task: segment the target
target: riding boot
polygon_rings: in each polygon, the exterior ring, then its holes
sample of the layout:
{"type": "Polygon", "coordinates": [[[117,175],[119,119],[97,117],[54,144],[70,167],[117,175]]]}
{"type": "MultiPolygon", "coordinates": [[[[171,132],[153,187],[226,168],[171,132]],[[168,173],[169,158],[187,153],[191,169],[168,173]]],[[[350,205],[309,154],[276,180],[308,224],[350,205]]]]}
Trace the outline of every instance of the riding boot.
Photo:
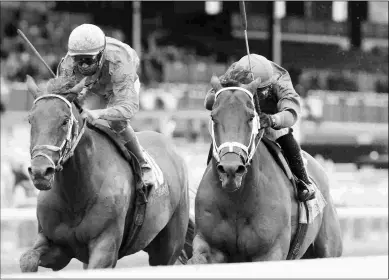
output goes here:
{"type": "Polygon", "coordinates": [[[302,157],[301,153],[301,149],[299,145],[293,136],[294,135],[290,132],[285,135],[278,138],[277,141],[280,145],[289,163],[290,167],[292,171],[296,176],[299,180],[297,181],[298,195],[298,199],[302,202],[310,200],[315,198],[315,191],[310,181],[305,168],[302,157]]]}
{"type": "Polygon", "coordinates": [[[121,133],[120,131],[120,135],[125,144],[124,144],[127,149],[135,155],[139,162],[142,172],[142,178],[143,182],[147,187],[151,187],[155,185],[156,179],[153,171],[151,167],[147,161],[146,160],[143,153],[139,142],[134,130],[133,130],[131,126],[128,125],[121,133]]]}

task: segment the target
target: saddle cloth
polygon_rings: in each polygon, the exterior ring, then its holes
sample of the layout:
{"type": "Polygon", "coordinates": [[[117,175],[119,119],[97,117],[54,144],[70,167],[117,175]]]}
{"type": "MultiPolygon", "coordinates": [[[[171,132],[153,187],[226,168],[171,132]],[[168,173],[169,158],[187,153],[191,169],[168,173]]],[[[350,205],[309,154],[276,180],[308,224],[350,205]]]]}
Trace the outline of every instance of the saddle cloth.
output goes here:
{"type": "MultiPolygon", "coordinates": [[[[308,213],[308,220],[307,217],[307,212],[305,211],[300,211],[299,220],[300,223],[307,224],[311,224],[318,215],[323,212],[324,207],[328,204],[327,203],[323,195],[311,177],[311,179],[312,185],[316,192],[316,196],[314,199],[307,201],[306,202],[308,213]]],[[[300,209],[304,209],[304,203],[300,202],[300,209]]]]}
{"type": "MultiPolygon", "coordinates": [[[[317,186],[316,182],[314,181],[312,177],[310,177],[310,181],[312,182],[312,186],[315,190],[316,197],[313,199],[306,202],[306,203],[308,210],[308,214],[309,216],[307,221],[307,215],[306,211],[300,211],[299,220],[300,223],[307,223],[309,224],[313,222],[316,216],[323,212],[324,207],[328,204],[327,203],[323,195],[317,186]]],[[[305,152],[303,150],[302,152],[302,157],[305,168],[306,168],[308,162],[305,156],[305,152]]],[[[300,201],[301,207],[305,206],[300,201]]]]}
{"type": "Polygon", "coordinates": [[[165,189],[164,184],[165,186],[165,179],[163,173],[161,169],[152,156],[142,147],[141,146],[142,151],[144,154],[146,160],[150,165],[154,174],[155,178],[156,178],[155,191],[159,191],[159,189],[165,189]]]}

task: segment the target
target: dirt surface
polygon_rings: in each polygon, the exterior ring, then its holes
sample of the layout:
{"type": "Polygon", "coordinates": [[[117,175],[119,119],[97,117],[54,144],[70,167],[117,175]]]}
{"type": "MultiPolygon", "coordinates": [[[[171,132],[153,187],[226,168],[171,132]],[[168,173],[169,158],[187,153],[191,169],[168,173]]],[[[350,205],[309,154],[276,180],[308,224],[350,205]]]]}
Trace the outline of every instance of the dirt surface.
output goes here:
{"type": "MultiPolygon", "coordinates": [[[[344,257],[357,256],[369,256],[388,255],[388,245],[387,241],[383,241],[369,242],[369,246],[366,246],[366,242],[353,242],[353,244],[347,244],[346,242],[347,247],[346,247],[343,255],[344,257]]],[[[23,251],[24,250],[19,250],[11,252],[2,252],[1,257],[1,275],[12,274],[20,273],[19,264],[19,258],[23,251]]],[[[148,266],[148,255],[144,252],[140,252],[130,256],[125,257],[118,261],[117,268],[127,268],[143,266],[148,266]]],[[[82,270],[82,263],[75,259],[74,258],[64,270],[82,270]]],[[[50,271],[52,270],[40,267],[38,272],[50,271]]]]}

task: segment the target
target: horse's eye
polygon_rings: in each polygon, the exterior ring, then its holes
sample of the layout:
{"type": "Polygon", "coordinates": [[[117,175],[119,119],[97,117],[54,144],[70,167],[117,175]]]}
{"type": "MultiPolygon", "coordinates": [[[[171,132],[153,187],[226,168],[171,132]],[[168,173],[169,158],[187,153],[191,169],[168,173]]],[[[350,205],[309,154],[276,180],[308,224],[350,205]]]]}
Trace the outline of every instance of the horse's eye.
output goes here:
{"type": "Polygon", "coordinates": [[[69,123],[69,119],[67,118],[63,121],[62,125],[64,126],[68,124],[69,123]]]}

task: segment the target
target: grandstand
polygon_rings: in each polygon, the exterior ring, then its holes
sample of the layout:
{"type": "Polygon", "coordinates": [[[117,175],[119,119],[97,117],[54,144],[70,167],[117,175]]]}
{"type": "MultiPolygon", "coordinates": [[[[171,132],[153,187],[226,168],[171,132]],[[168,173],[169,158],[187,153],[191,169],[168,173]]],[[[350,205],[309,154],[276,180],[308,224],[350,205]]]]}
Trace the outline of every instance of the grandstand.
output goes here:
{"type": "MultiPolygon", "coordinates": [[[[309,152],[322,153],[333,149],[334,156],[340,154],[334,144],[344,150],[347,144],[348,153],[340,156],[345,161],[353,161],[360,156],[367,156],[370,152],[387,153],[388,94],[388,18],[382,10],[387,10],[387,2],[350,2],[341,9],[332,2],[296,1],[292,4],[285,2],[284,15],[280,18],[282,66],[298,73],[292,78],[299,93],[306,98],[307,119],[302,122],[302,143],[309,152]],[[344,136],[335,135],[343,124],[348,129],[344,136]],[[374,135],[369,138],[365,134],[374,135]]],[[[242,28],[240,24],[238,2],[218,2],[218,9],[214,12],[207,11],[204,1],[185,3],[175,1],[163,3],[147,1],[141,3],[141,28],[142,60],[140,73],[142,82],[141,107],[144,112],[158,110],[170,112],[163,119],[176,121],[174,136],[192,135],[206,133],[207,113],[183,114],[173,112],[183,110],[204,110],[202,104],[211,74],[221,75],[231,62],[245,54],[245,45],[242,38],[242,28]],[[195,132],[185,132],[189,127],[194,127],[195,132]],[[180,116],[196,116],[195,119],[182,118],[180,116]],[[189,120],[194,125],[186,125],[189,120]]],[[[54,71],[60,58],[66,51],[66,41],[71,29],[82,22],[98,23],[110,36],[115,36],[132,45],[132,2],[45,2],[34,6],[26,2],[1,2],[2,44],[1,72],[6,86],[12,94],[1,96],[7,111],[26,112],[33,102],[21,83],[27,73],[44,82],[50,76],[36,58],[25,49],[16,34],[16,28],[22,28],[54,71]],[[31,18],[31,10],[38,15],[31,18]]],[[[247,2],[248,28],[251,51],[271,57],[273,52],[270,42],[272,18],[268,16],[272,9],[271,1],[247,2]]],[[[139,114],[139,122],[146,120],[148,127],[158,130],[161,122],[146,114],[139,114]]]]}

